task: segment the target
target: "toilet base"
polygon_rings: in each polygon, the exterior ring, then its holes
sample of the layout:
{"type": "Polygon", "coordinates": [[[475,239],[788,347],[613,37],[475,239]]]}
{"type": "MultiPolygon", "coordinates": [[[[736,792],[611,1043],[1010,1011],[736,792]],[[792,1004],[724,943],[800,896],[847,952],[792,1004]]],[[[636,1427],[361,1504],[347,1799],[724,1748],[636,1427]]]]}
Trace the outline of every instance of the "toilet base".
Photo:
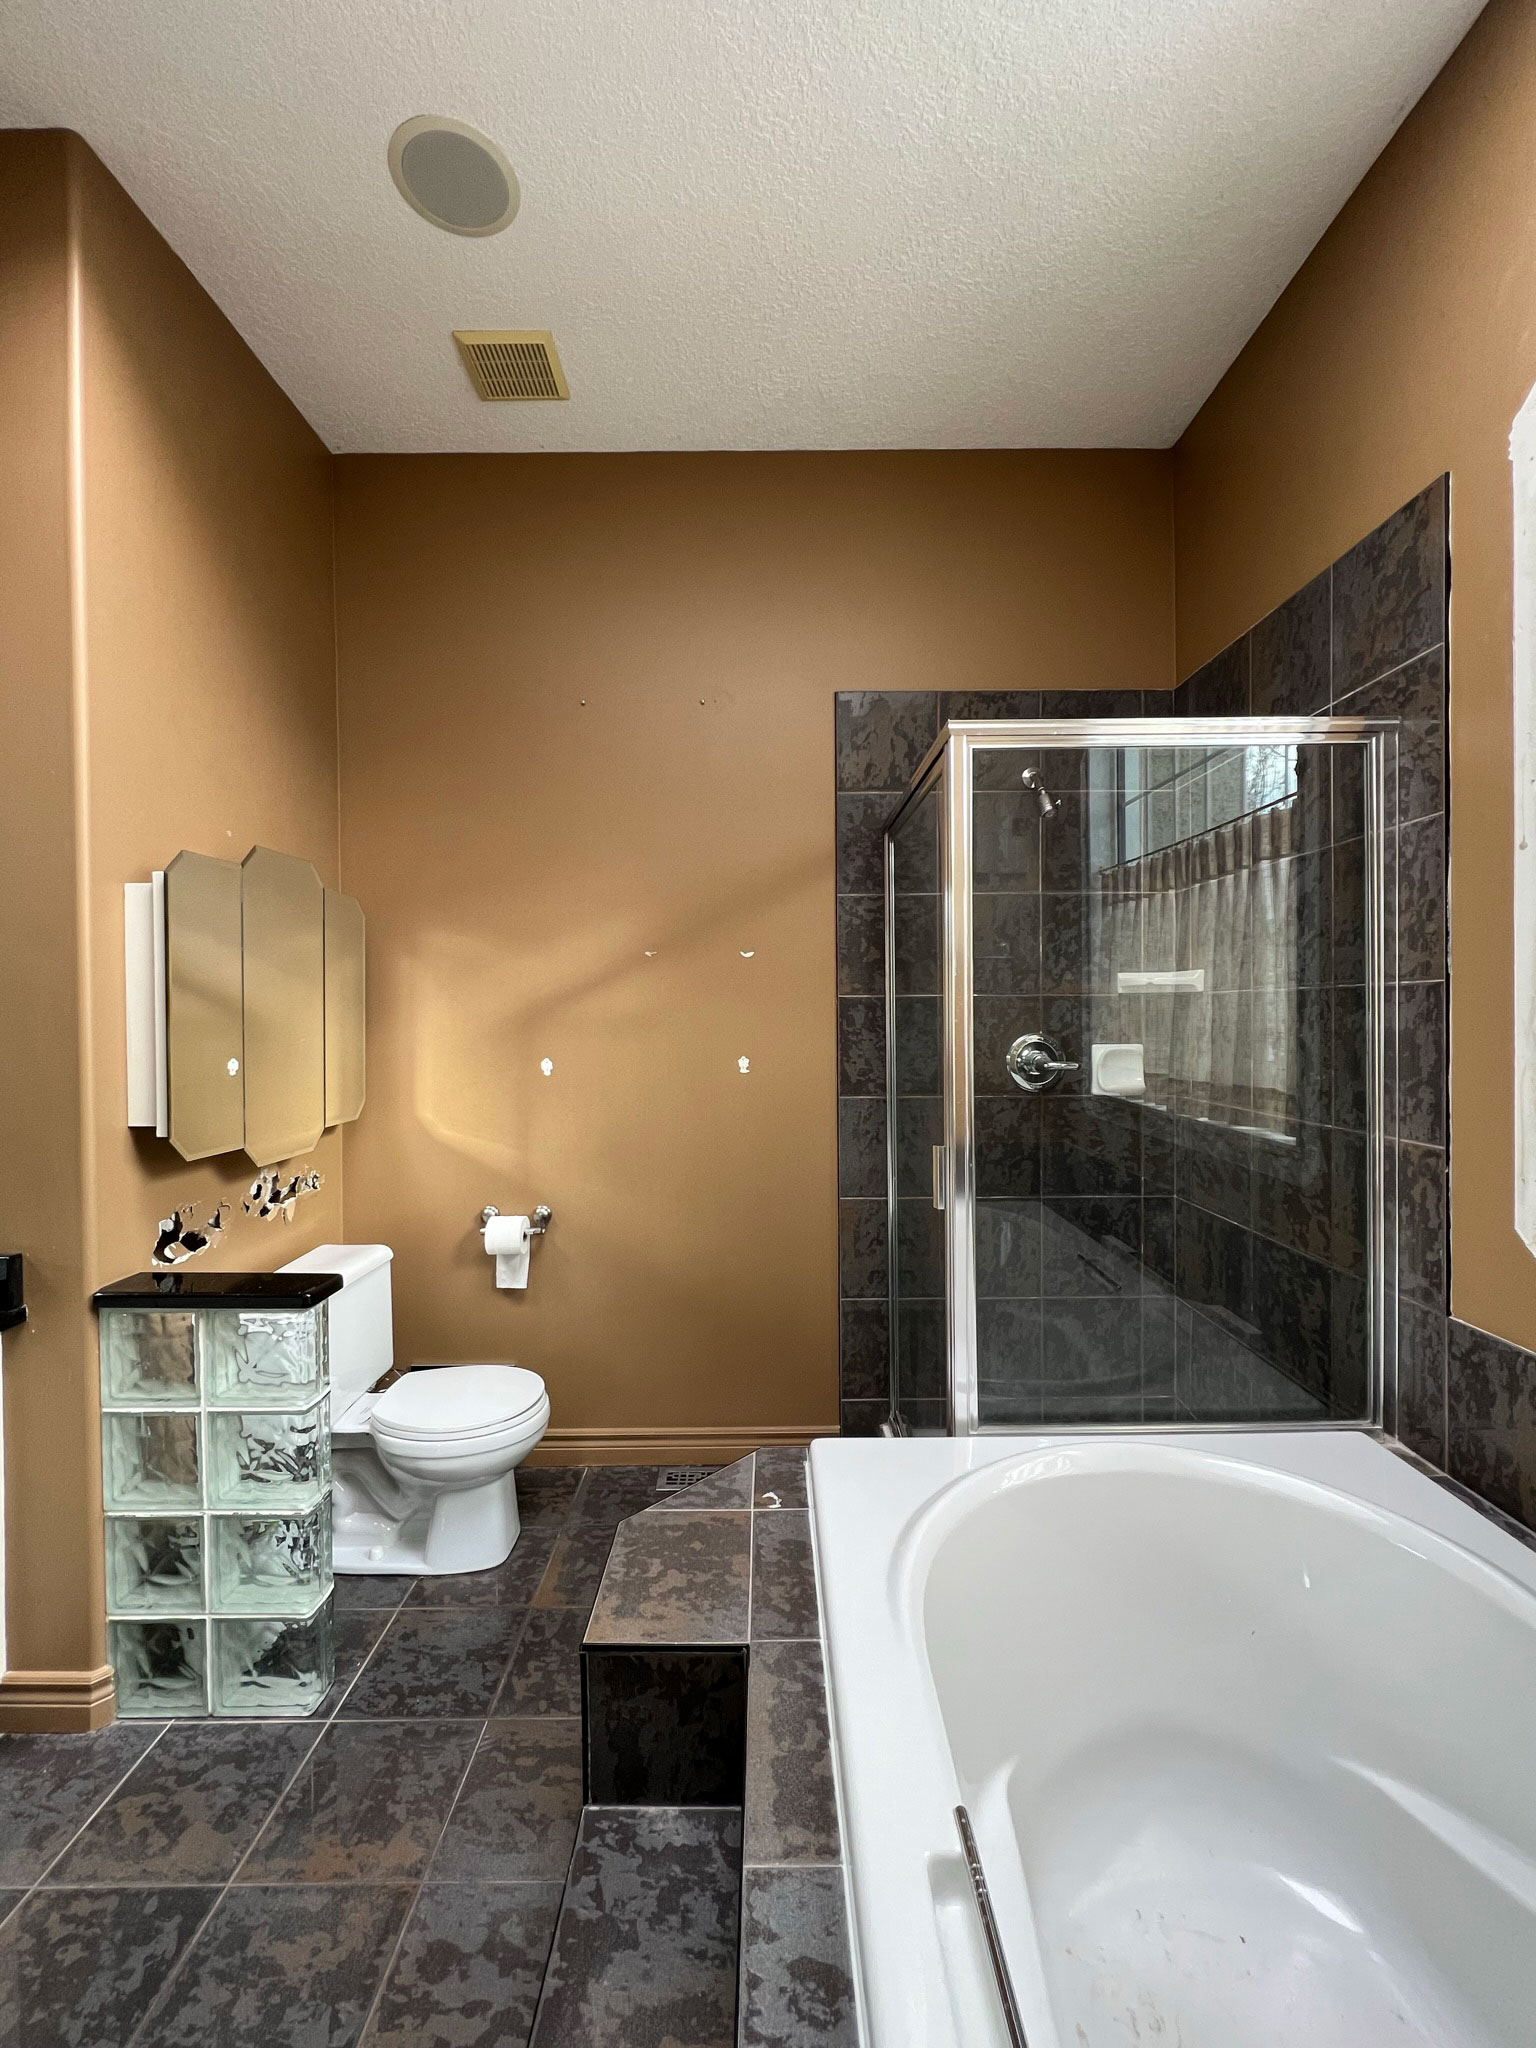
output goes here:
{"type": "Polygon", "coordinates": [[[333,1456],[333,1569],[337,1575],[392,1575],[433,1576],[493,1569],[511,1555],[521,1529],[513,1471],[478,1486],[421,1495],[401,1484],[369,1449],[337,1449],[333,1456]]]}

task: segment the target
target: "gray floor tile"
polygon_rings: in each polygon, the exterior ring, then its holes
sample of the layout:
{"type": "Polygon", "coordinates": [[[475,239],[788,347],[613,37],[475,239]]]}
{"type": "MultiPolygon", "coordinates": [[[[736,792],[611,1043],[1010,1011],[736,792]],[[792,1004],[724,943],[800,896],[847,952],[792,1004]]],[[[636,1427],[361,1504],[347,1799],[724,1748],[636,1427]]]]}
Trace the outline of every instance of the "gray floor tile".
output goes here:
{"type": "Polygon", "coordinates": [[[753,1647],[749,1670],[747,1729],[747,1772],[744,1856],[748,1863],[811,1863],[836,1861],[840,1850],[821,1647],[810,1641],[763,1641],[753,1647]]]}
{"type": "Polygon", "coordinates": [[[756,1456],[755,1504],[759,1509],[802,1508],[807,1506],[806,1464],[807,1454],[802,1448],[760,1450],[756,1456]]]}
{"type": "Polygon", "coordinates": [[[820,1631],[808,1513],[801,1509],[753,1515],[752,1608],[752,1639],[817,1637],[820,1631]]]}
{"type": "Polygon", "coordinates": [[[415,1577],[359,1574],[338,1574],[334,1581],[336,1612],[385,1609],[390,1610],[399,1606],[410,1594],[416,1583],[415,1577]]]}
{"type": "Polygon", "coordinates": [[[579,1609],[535,1609],[529,1614],[510,1667],[492,1711],[495,1716],[581,1715],[580,1649],[586,1618],[579,1609]]]}
{"type": "Polygon", "coordinates": [[[467,1574],[421,1576],[408,1600],[411,1609],[492,1606],[527,1608],[539,1586],[563,1523],[553,1518],[523,1529],[511,1554],[500,1566],[467,1574]]]}
{"type": "Polygon", "coordinates": [[[842,1872],[836,1869],[748,1869],[743,1880],[738,2048],[854,2048],[858,2038],[848,1949],[842,1872]]]}
{"type": "Polygon", "coordinates": [[[412,1901],[411,1887],[254,1887],[228,1890],[137,2040],[134,2048],[334,2048],[350,2048],[357,2040],[412,1901]]]}
{"type": "Polygon", "coordinates": [[[234,1724],[208,1721],[171,1725],[47,1875],[47,1884],[140,1885],[210,1884],[227,1881],[316,1739],[318,1729],[311,1723],[234,1724]]]}
{"type": "Polygon", "coordinates": [[[620,1525],[588,1630],[588,1641],[635,1645],[651,1644],[736,1643],[746,1640],[752,1519],[749,1513],[720,1512],[708,1514],[646,1516],[620,1525]]]}
{"type": "Polygon", "coordinates": [[[740,1815],[724,1809],[586,1809],[530,2048],[595,2048],[595,2044],[622,2043],[624,2048],[733,2048],[740,1830],[740,1815]]]}
{"type": "Polygon", "coordinates": [[[584,1482],[576,1497],[572,1511],[573,1517],[586,1522],[604,1522],[611,1528],[622,1520],[658,1503],[656,1484],[662,1468],[651,1465],[589,1468],[584,1482]]]}
{"type": "Polygon", "coordinates": [[[239,1871],[240,1883],[395,1883],[422,1878],[439,1840],[480,1731],[474,1723],[356,1722],[337,1720],[328,1727],[239,1871]]]}
{"type": "Polygon", "coordinates": [[[36,1891],[0,1927],[0,2039],[10,2048],[124,2048],[218,1895],[214,1888],[36,1891]]]}
{"type": "Polygon", "coordinates": [[[381,1639],[391,1619],[389,1610],[365,1610],[335,1613],[333,1624],[335,1655],[335,1676],[332,1687],[317,1712],[316,1719],[326,1718],[337,1709],[372,1651],[381,1639]]]}
{"type": "Polygon", "coordinates": [[[719,1469],[706,1478],[664,1497],[647,1511],[654,1513],[690,1512],[727,1509],[748,1510],[752,1504],[753,1480],[753,1456],[749,1456],[719,1469]]]}
{"type": "Polygon", "coordinates": [[[589,1613],[606,1568],[614,1536],[614,1526],[603,1520],[587,1522],[573,1517],[562,1531],[533,1601],[536,1608],[566,1608],[589,1613]]]}
{"type": "Polygon", "coordinates": [[[407,1609],[396,1615],[340,1711],[344,1717],[482,1718],[488,1713],[514,1651],[522,1623],[522,1612],[496,1607],[443,1610],[407,1609]]]}
{"type": "Polygon", "coordinates": [[[565,1879],[581,1807],[580,1721],[572,1719],[495,1720],[487,1726],[430,1869],[434,1881],[494,1883],[565,1879]]]}
{"type": "Polygon", "coordinates": [[[120,1721],[105,1730],[76,1734],[19,1734],[0,1737],[0,1886],[29,1886],[147,1750],[165,1725],[159,1722],[120,1721]]]}
{"type": "Polygon", "coordinates": [[[364,2048],[522,2048],[530,2030],[561,1898],[560,1884],[497,1886],[427,1884],[421,1889],[384,1989],[363,2037],[364,2048]]]}
{"type": "Polygon", "coordinates": [[[520,1517],[524,1525],[550,1518],[561,1520],[569,1512],[586,1470],[582,1466],[529,1468],[519,1467],[516,1474],[516,1487],[520,1517]]]}

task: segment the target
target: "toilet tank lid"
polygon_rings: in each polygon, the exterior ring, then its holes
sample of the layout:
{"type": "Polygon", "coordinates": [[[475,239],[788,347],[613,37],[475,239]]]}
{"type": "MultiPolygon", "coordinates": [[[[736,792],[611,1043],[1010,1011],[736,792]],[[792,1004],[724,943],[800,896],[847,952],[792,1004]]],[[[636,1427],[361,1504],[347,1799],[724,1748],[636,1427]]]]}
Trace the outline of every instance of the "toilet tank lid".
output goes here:
{"type": "Polygon", "coordinates": [[[340,1276],[343,1286],[352,1285],[389,1263],[393,1256],[391,1248],[383,1244],[355,1245],[325,1244],[283,1265],[280,1271],[291,1273],[317,1272],[334,1273],[340,1276]]]}

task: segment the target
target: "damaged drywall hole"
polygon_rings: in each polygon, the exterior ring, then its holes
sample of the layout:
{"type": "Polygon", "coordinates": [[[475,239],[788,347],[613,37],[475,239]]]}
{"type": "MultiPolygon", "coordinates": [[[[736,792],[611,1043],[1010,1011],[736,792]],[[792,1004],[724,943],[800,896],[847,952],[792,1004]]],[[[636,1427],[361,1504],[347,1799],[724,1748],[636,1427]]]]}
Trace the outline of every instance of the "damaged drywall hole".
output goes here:
{"type": "Polygon", "coordinates": [[[749,960],[755,957],[755,947],[748,949],[740,949],[740,957],[745,960],[749,960]]]}
{"type": "Polygon", "coordinates": [[[208,1250],[223,1229],[227,1205],[220,1202],[199,1228],[196,1220],[200,1204],[193,1202],[180,1207],[159,1222],[151,1264],[158,1267],[177,1265],[208,1250]]]}
{"type": "Polygon", "coordinates": [[[748,1056],[743,1055],[738,1058],[737,1064],[739,1072],[744,1075],[750,1074],[750,1060],[748,1056]]]}
{"type": "Polygon", "coordinates": [[[240,1070],[240,1062],[238,1058],[231,1056],[226,1063],[226,1071],[232,1077],[238,1074],[240,1070]]]}
{"type": "Polygon", "coordinates": [[[540,1060],[540,1071],[546,1077],[551,1076],[554,1070],[554,1064],[551,1058],[546,1057],[540,1060]]]}
{"type": "Polygon", "coordinates": [[[658,949],[644,949],[644,958],[651,959],[657,957],[657,953],[658,949]]]}
{"type": "Polygon", "coordinates": [[[285,1222],[292,1222],[297,1200],[317,1192],[323,1184],[323,1175],[311,1168],[286,1177],[279,1169],[268,1169],[256,1177],[242,1203],[245,1212],[265,1221],[280,1215],[285,1222]]]}

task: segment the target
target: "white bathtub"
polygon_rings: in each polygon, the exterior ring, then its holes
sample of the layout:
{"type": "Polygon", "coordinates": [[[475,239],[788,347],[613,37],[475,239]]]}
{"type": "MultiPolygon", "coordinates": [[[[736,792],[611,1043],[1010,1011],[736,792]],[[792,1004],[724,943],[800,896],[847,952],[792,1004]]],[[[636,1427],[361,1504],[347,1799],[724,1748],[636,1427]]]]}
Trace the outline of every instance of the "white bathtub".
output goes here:
{"type": "Polygon", "coordinates": [[[1526,2048],[1536,2040],[1536,1554],[1364,1435],[1328,1432],[1206,1436],[816,1442],[811,1453],[814,1517],[863,2035],[870,2048],[1006,2048],[1006,2033],[955,1831],[954,1806],[970,1808],[1029,2048],[1526,2048]]]}

